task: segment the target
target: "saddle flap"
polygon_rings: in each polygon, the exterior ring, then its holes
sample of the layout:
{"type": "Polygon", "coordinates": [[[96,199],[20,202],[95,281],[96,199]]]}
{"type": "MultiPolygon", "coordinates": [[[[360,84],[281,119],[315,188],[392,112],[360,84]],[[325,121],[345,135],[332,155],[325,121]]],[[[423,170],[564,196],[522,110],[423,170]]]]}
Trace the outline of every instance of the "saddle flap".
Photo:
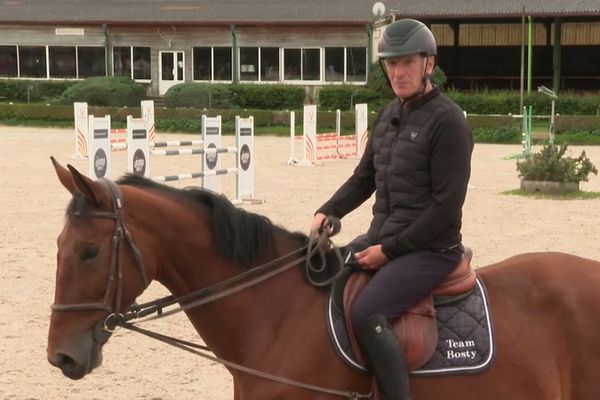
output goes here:
{"type": "MultiPolygon", "coordinates": [[[[432,296],[427,296],[393,323],[393,328],[404,350],[406,364],[410,370],[416,370],[427,362],[436,348],[438,336],[437,325],[435,316],[436,312],[433,306],[432,296]]],[[[343,300],[344,315],[349,316],[353,302],[371,278],[370,274],[363,272],[356,272],[350,276],[345,286],[343,300]]],[[[354,332],[350,318],[346,318],[350,343],[358,361],[362,364],[366,365],[366,359],[361,350],[354,332]]]]}

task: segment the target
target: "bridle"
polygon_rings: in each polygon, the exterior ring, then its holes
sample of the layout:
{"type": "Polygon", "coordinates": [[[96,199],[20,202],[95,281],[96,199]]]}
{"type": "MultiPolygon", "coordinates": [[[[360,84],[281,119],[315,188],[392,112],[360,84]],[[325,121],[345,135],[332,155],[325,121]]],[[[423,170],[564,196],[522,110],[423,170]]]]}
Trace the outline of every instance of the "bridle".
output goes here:
{"type": "MultiPolygon", "coordinates": [[[[141,254],[125,225],[122,216],[123,204],[123,196],[119,186],[109,179],[101,178],[97,182],[103,182],[109,190],[112,198],[112,211],[92,211],[85,214],[89,217],[115,220],[115,226],[112,238],[112,247],[108,279],[102,302],[67,304],[51,304],[52,311],[61,312],[90,311],[106,311],[109,315],[102,321],[98,321],[94,327],[94,340],[100,345],[106,343],[116,328],[120,326],[145,335],[240,371],[273,381],[308,390],[324,393],[349,399],[371,399],[371,394],[361,394],[354,392],[330,389],[285,378],[202,353],[193,348],[211,351],[208,347],[173,338],[138,327],[129,321],[157,313],[156,318],[162,317],[203,305],[247,288],[283,272],[305,261],[306,271],[321,272],[325,266],[323,251],[330,243],[328,238],[339,230],[339,222],[321,228],[322,235],[311,236],[307,245],[283,256],[207,287],[177,298],[172,295],[140,305],[134,304],[126,314],[121,313],[123,285],[123,245],[126,241],[132,252],[136,264],[146,287],[149,283],[141,254]],[[320,256],[321,264],[315,268],[310,261],[315,254],[320,256]],[[181,306],[164,313],[163,308],[177,303],[181,306]],[[111,303],[111,292],[116,279],[116,290],[111,303]],[[293,255],[293,260],[280,264],[293,255]]],[[[328,284],[335,279],[337,275],[318,283],[309,279],[312,284],[323,286],[328,284]]],[[[336,248],[336,256],[341,259],[340,251],[336,248]]],[[[75,217],[82,216],[76,212],[75,217]]]]}
{"type": "MultiPolygon", "coordinates": [[[[109,313],[104,322],[98,322],[95,327],[94,334],[95,340],[101,344],[106,342],[119,321],[124,317],[120,310],[122,305],[124,242],[128,244],[132,252],[136,264],[146,287],[149,283],[141,255],[122,219],[123,199],[122,191],[113,181],[103,178],[97,181],[104,183],[110,191],[112,200],[112,211],[90,211],[85,214],[90,217],[115,220],[115,225],[111,242],[111,254],[108,278],[102,302],[79,303],[73,304],[55,304],[51,306],[52,311],[61,312],[88,311],[105,311],[109,313]],[[117,285],[114,294],[114,300],[110,298],[113,291],[113,285],[117,285]]],[[[81,217],[81,212],[76,212],[75,217],[81,217]]]]}

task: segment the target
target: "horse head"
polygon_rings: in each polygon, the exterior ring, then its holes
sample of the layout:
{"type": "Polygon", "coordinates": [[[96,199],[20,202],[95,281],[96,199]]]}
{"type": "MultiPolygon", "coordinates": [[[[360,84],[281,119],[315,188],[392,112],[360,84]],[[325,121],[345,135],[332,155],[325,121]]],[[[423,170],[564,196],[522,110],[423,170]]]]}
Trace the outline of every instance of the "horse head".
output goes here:
{"type": "Polygon", "coordinates": [[[109,337],[116,319],[125,312],[148,285],[148,277],[153,278],[154,268],[145,269],[139,251],[132,241],[124,221],[127,217],[122,211],[123,195],[120,188],[110,181],[95,181],[83,175],[69,164],[66,169],[52,157],[53,165],[61,183],[73,196],[68,208],[63,229],[57,240],[58,247],[55,298],[50,322],[47,355],[49,362],[62,370],[63,374],[72,379],[80,379],[102,363],[102,347],[109,337]]]}

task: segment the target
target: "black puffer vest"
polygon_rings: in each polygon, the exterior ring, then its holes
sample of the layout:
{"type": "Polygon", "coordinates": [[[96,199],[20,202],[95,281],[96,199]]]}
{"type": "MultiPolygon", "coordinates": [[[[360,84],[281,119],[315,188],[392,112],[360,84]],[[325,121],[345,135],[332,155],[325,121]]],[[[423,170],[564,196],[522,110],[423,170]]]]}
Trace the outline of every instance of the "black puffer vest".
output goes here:
{"type": "Polygon", "coordinates": [[[381,113],[372,133],[373,164],[375,171],[376,200],[373,209],[373,219],[367,235],[372,243],[382,243],[384,252],[389,257],[419,249],[444,250],[461,242],[461,212],[470,173],[470,158],[473,146],[472,135],[460,108],[435,89],[405,107],[397,100],[391,102],[381,113]]]}

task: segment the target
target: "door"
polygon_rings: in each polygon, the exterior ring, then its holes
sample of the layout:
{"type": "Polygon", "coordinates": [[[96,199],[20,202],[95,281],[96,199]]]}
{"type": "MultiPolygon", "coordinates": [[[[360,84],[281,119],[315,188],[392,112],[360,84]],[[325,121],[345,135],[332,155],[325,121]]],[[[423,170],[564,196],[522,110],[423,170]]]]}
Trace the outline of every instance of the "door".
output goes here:
{"type": "Polygon", "coordinates": [[[164,95],[171,86],[184,82],[184,51],[163,51],[159,53],[159,66],[160,70],[159,89],[159,94],[164,95]]]}

